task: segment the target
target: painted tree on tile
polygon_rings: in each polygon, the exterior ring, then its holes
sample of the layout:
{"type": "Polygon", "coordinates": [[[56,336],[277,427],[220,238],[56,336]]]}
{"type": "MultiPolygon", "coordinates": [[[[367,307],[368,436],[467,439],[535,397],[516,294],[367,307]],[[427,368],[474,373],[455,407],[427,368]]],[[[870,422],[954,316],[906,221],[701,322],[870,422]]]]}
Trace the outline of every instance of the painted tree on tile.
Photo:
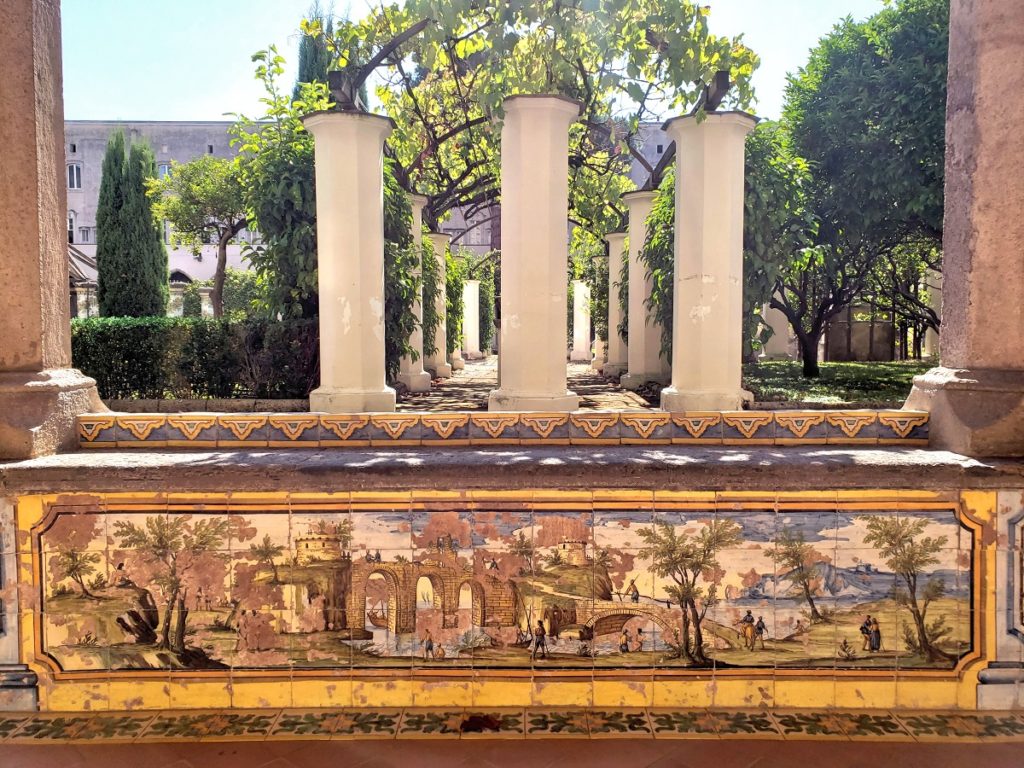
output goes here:
{"type": "Polygon", "coordinates": [[[785,526],[776,537],[775,545],[766,552],[776,563],[789,571],[786,575],[802,592],[809,606],[811,623],[818,623],[825,620],[815,604],[813,595],[815,583],[820,577],[816,565],[825,561],[825,557],[806,541],[802,531],[795,532],[785,526]]]}
{"type": "Polygon", "coordinates": [[[671,599],[682,607],[683,629],[678,648],[681,657],[692,664],[705,665],[710,662],[704,651],[702,623],[708,609],[717,599],[716,583],[707,580],[707,574],[721,570],[717,556],[724,549],[735,546],[741,542],[741,527],[731,520],[713,520],[703,527],[697,536],[686,532],[678,533],[673,525],[667,522],[659,522],[652,528],[638,528],[638,534],[645,544],[640,553],[640,558],[651,560],[651,572],[672,582],[663,588],[671,599]],[[700,581],[708,583],[706,590],[700,581]]]}
{"type": "Polygon", "coordinates": [[[260,563],[265,563],[269,565],[273,572],[273,584],[279,584],[280,582],[278,569],[276,564],[274,558],[279,557],[284,553],[285,547],[274,542],[268,533],[265,535],[261,543],[250,545],[250,551],[253,558],[260,563]]]}
{"type": "Polygon", "coordinates": [[[186,515],[148,516],[143,527],[129,521],[115,521],[115,535],[119,537],[121,547],[137,551],[144,561],[155,567],[153,582],[163,593],[165,600],[158,638],[158,647],[184,654],[188,610],[186,602],[189,588],[203,569],[222,557],[218,551],[224,544],[230,529],[229,520],[218,518],[193,522],[186,515]],[[171,633],[172,613],[176,615],[173,633],[171,633]]]}
{"type": "Polygon", "coordinates": [[[873,545],[886,560],[887,564],[903,581],[905,589],[898,588],[893,591],[897,602],[908,607],[913,617],[916,634],[910,632],[907,638],[909,647],[931,661],[951,660],[953,656],[938,648],[935,644],[951,631],[942,617],[926,625],[926,617],[930,605],[945,593],[945,580],[932,578],[922,585],[925,568],[939,563],[937,555],[948,544],[947,536],[927,537],[923,536],[927,521],[919,518],[870,516],[865,518],[869,533],[864,537],[865,543],[873,545]]]}
{"type": "Polygon", "coordinates": [[[84,579],[95,572],[95,565],[101,561],[101,555],[97,552],[87,552],[74,547],[68,547],[60,549],[54,561],[54,568],[66,578],[70,578],[78,585],[83,597],[96,599],[96,596],[91,593],[84,579]]]}

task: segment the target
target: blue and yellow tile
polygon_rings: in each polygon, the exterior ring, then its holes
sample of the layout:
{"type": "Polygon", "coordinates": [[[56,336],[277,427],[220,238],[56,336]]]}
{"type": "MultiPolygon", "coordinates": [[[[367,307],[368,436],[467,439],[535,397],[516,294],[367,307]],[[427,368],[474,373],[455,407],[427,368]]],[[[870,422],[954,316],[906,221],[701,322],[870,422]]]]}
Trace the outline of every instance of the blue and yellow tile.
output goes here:
{"type": "Polygon", "coordinates": [[[470,445],[518,445],[520,440],[518,429],[521,414],[505,412],[494,412],[492,413],[475,413],[470,415],[469,429],[470,445]]]}
{"type": "Polygon", "coordinates": [[[620,414],[620,443],[624,445],[654,445],[671,443],[673,427],[670,414],[664,412],[650,411],[624,412],[620,414]]]}
{"type": "Polygon", "coordinates": [[[116,419],[116,432],[117,444],[119,448],[148,448],[165,447],[167,443],[166,430],[166,416],[157,414],[117,414],[116,419]]]}
{"type": "Polygon", "coordinates": [[[80,448],[112,448],[117,447],[117,434],[116,417],[112,414],[90,414],[78,416],[77,421],[80,448]]]}
{"type": "Polygon", "coordinates": [[[290,414],[272,414],[268,417],[267,436],[269,447],[300,447],[317,448],[320,437],[320,426],[319,415],[306,413],[302,414],[294,413],[290,414]]]}
{"type": "Polygon", "coordinates": [[[773,444],[775,437],[775,423],[773,413],[768,411],[723,411],[722,415],[723,429],[723,443],[727,445],[764,445],[773,444]]]}
{"type": "Polygon", "coordinates": [[[829,428],[829,435],[827,440],[828,444],[876,444],[878,439],[877,426],[877,411],[856,410],[854,411],[831,411],[827,413],[826,418],[829,428]]]}
{"type": "Polygon", "coordinates": [[[465,446],[470,444],[469,413],[446,413],[430,414],[424,413],[420,418],[422,429],[421,444],[427,446],[465,446]]]}
{"type": "Polygon", "coordinates": [[[521,445],[568,445],[570,441],[569,413],[549,413],[527,412],[520,414],[518,430],[521,445]]]}
{"type": "Polygon", "coordinates": [[[619,413],[609,412],[587,411],[589,412],[577,412],[570,414],[569,435],[571,445],[617,445],[619,441],[619,413]]]}
{"type": "Polygon", "coordinates": [[[412,413],[396,413],[392,414],[374,414],[370,416],[370,424],[367,428],[367,433],[370,437],[371,445],[375,447],[397,446],[402,447],[412,447],[420,445],[423,433],[420,414],[412,413]]]}
{"type": "Polygon", "coordinates": [[[826,422],[826,413],[822,411],[779,411],[774,413],[775,425],[775,445],[826,444],[828,436],[829,428],[826,422]]]}
{"type": "Polygon", "coordinates": [[[319,418],[321,427],[319,445],[323,447],[368,447],[371,439],[369,432],[370,418],[368,414],[322,414],[319,418]]]}
{"type": "Polygon", "coordinates": [[[676,444],[721,444],[723,440],[723,430],[722,413],[715,411],[670,412],[671,422],[674,428],[671,432],[671,443],[676,444]]]}
{"type": "Polygon", "coordinates": [[[234,414],[221,414],[217,416],[217,447],[266,447],[268,443],[267,427],[268,423],[268,415],[253,413],[238,413],[234,414]]]}
{"type": "Polygon", "coordinates": [[[877,431],[879,444],[886,445],[928,446],[928,439],[929,413],[922,411],[882,411],[878,412],[878,420],[877,431]]]}
{"type": "Polygon", "coordinates": [[[218,432],[217,415],[210,413],[179,413],[166,416],[166,446],[171,447],[208,448],[216,447],[218,443],[218,432]]]}

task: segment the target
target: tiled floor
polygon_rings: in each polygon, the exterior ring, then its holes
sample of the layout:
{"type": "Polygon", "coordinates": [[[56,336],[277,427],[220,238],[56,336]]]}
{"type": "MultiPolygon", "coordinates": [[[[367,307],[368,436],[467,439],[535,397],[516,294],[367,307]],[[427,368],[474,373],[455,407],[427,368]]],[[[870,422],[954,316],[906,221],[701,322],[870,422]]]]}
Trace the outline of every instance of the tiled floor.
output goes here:
{"type": "Polygon", "coordinates": [[[0,764],[7,768],[136,768],[223,768],[239,766],[246,768],[437,768],[595,768],[784,768],[803,766],[831,768],[1018,768],[1022,763],[1020,743],[975,744],[879,743],[840,744],[822,741],[723,741],[713,739],[674,741],[653,740],[608,742],[549,739],[515,742],[489,740],[467,741],[409,741],[373,742],[301,741],[245,743],[184,743],[100,745],[65,744],[45,746],[2,745],[0,764]]]}
{"type": "MultiPolygon", "coordinates": [[[[493,355],[484,360],[466,361],[465,370],[455,372],[453,379],[436,381],[429,392],[418,394],[404,393],[398,405],[398,411],[486,411],[489,392],[497,387],[497,356],[493,355]]],[[[580,408],[586,410],[631,410],[653,408],[644,398],[627,390],[623,390],[592,371],[589,365],[580,363],[568,363],[568,388],[580,396],[580,408]]]]}

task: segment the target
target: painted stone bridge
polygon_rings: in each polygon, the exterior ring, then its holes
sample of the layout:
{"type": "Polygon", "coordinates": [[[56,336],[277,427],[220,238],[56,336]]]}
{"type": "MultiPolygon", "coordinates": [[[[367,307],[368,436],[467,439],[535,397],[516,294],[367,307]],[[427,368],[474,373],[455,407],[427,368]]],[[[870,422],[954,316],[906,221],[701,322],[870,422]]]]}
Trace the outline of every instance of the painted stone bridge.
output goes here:
{"type": "Polygon", "coordinates": [[[635,617],[644,617],[656,623],[665,637],[673,638],[679,629],[677,618],[670,609],[651,603],[637,603],[608,600],[596,600],[592,601],[581,601],[577,606],[577,621],[584,627],[591,630],[594,636],[618,633],[626,622],[635,617]]]}
{"type": "Polygon", "coordinates": [[[478,574],[456,562],[454,556],[440,559],[423,562],[377,562],[353,561],[351,573],[351,584],[346,603],[347,625],[353,637],[360,637],[365,630],[367,583],[371,577],[381,576],[387,588],[387,626],[390,631],[397,634],[413,633],[416,629],[417,584],[424,577],[430,582],[433,592],[434,608],[442,612],[442,627],[453,628],[458,626],[457,610],[462,586],[468,585],[472,594],[472,626],[510,626],[516,621],[516,589],[513,584],[498,577],[478,574]]]}

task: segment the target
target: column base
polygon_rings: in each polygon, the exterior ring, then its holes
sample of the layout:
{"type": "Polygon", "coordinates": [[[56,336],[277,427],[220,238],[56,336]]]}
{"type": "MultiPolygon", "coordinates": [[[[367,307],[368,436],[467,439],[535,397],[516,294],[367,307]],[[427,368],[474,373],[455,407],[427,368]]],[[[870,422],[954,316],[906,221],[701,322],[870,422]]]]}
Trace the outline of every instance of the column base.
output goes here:
{"type": "Polygon", "coordinates": [[[0,665],[0,711],[36,711],[38,707],[38,682],[37,675],[24,665],[0,665]]]}
{"type": "Polygon", "coordinates": [[[627,365],[624,363],[615,363],[605,362],[600,368],[600,372],[603,376],[611,378],[623,376],[627,370],[627,365]]]}
{"type": "Polygon", "coordinates": [[[573,350],[570,355],[569,360],[572,362],[591,363],[593,360],[593,356],[590,350],[580,350],[582,351],[573,350]]]}
{"type": "Polygon", "coordinates": [[[453,358],[451,361],[451,367],[453,371],[464,370],[465,366],[465,361],[461,358],[453,358]]]}
{"type": "Polygon", "coordinates": [[[662,372],[648,373],[635,373],[629,372],[621,376],[620,384],[623,388],[635,391],[648,383],[667,384],[669,379],[663,376],[662,372]]]}
{"type": "Polygon", "coordinates": [[[76,448],[78,443],[76,416],[83,413],[107,411],[96,390],[96,382],[75,369],[64,368],[32,372],[12,372],[0,373],[0,459],[26,459],[76,448]]]}
{"type": "Polygon", "coordinates": [[[425,371],[417,372],[399,373],[397,377],[397,381],[403,384],[409,392],[417,393],[430,391],[432,379],[430,374],[425,371]]]}
{"type": "Polygon", "coordinates": [[[471,351],[463,350],[462,354],[463,360],[477,360],[485,358],[487,356],[481,351],[471,351]]]}
{"type": "Polygon", "coordinates": [[[428,372],[432,373],[434,378],[439,378],[444,379],[451,378],[453,370],[452,366],[446,362],[438,362],[436,363],[428,360],[425,366],[428,372]]]}
{"type": "Polygon", "coordinates": [[[578,410],[579,406],[579,397],[573,392],[566,390],[564,395],[554,395],[521,393],[505,390],[500,388],[490,392],[488,400],[488,411],[529,411],[552,412],[566,412],[578,410]]]}
{"type": "Polygon", "coordinates": [[[396,395],[395,390],[389,387],[373,391],[325,388],[321,387],[311,392],[309,398],[311,412],[338,413],[393,412],[396,408],[396,395]]]}
{"type": "Polygon", "coordinates": [[[1024,370],[978,369],[955,369],[938,367],[914,378],[914,385],[904,408],[929,411],[929,446],[975,457],[1024,457],[1024,370]]]}
{"type": "Polygon", "coordinates": [[[674,412],[691,411],[715,411],[738,410],[742,409],[743,405],[753,401],[753,394],[743,389],[723,391],[705,391],[679,390],[671,386],[661,390],[661,401],[660,406],[662,410],[674,412]]]}
{"type": "Polygon", "coordinates": [[[991,662],[988,668],[979,670],[977,692],[977,708],[987,710],[1012,710],[1021,708],[1024,695],[1021,691],[1021,685],[1024,681],[1024,665],[1014,662],[991,662]]]}

